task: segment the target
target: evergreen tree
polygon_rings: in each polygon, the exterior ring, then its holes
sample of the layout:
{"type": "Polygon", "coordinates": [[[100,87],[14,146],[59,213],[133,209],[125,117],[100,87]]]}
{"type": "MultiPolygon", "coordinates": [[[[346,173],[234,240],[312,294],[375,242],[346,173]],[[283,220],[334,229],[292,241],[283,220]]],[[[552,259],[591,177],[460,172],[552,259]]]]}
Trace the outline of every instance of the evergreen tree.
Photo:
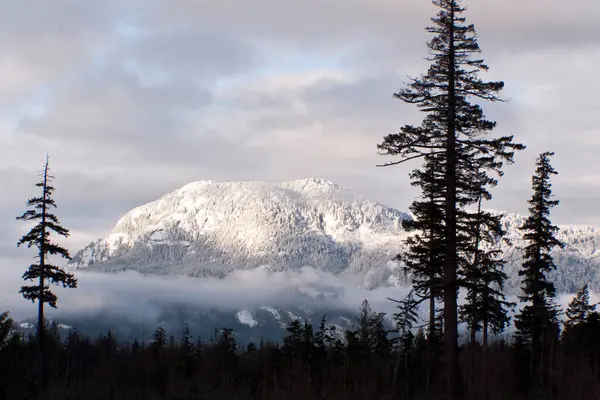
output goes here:
{"type": "Polygon", "coordinates": [[[400,301],[389,299],[397,303],[398,312],[393,314],[393,318],[395,322],[397,331],[399,335],[401,342],[403,342],[408,338],[412,338],[412,329],[417,321],[418,315],[418,307],[419,303],[414,298],[414,292],[411,290],[403,300],[400,301]]]}
{"type": "Polygon", "coordinates": [[[166,332],[164,328],[160,325],[155,331],[153,335],[153,338],[152,345],[154,349],[159,349],[165,346],[167,342],[166,332]]]}
{"type": "Polygon", "coordinates": [[[359,314],[356,318],[356,322],[355,329],[346,331],[346,338],[349,344],[355,347],[358,351],[363,353],[374,352],[381,354],[385,353],[390,350],[391,345],[388,336],[388,331],[385,329],[384,322],[385,313],[379,313],[372,310],[368,301],[364,299],[359,310],[359,314]]]}
{"type": "Polygon", "coordinates": [[[7,311],[0,314],[0,349],[2,349],[10,338],[13,330],[14,324],[13,320],[10,316],[9,312],[7,311]]]}
{"type": "Polygon", "coordinates": [[[218,335],[216,342],[216,346],[225,353],[230,354],[235,354],[238,350],[238,345],[234,335],[235,335],[232,329],[228,328],[223,328],[218,335]]]}
{"type": "Polygon", "coordinates": [[[182,335],[180,342],[180,346],[181,352],[183,356],[188,356],[194,353],[195,347],[190,330],[188,325],[186,324],[184,327],[182,335]]]}
{"type": "Polygon", "coordinates": [[[304,327],[299,319],[293,319],[286,328],[287,335],[282,338],[283,346],[290,349],[294,349],[303,343],[305,335],[304,332],[304,327]]]}
{"type": "Polygon", "coordinates": [[[576,295],[569,304],[568,308],[566,312],[567,319],[564,324],[566,329],[585,323],[589,316],[594,313],[597,305],[593,304],[590,304],[590,295],[587,283],[581,288],[578,291],[576,295]]]}
{"type": "Polygon", "coordinates": [[[322,315],[318,329],[314,335],[314,339],[315,345],[319,348],[324,349],[327,347],[332,347],[335,341],[334,335],[335,331],[335,326],[328,326],[326,323],[327,320],[326,315],[322,315]]]}
{"type": "Polygon", "coordinates": [[[194,363],[194,359],[195,345],[188,325],[185,324],[182,335],[179,345],[180,352],[183,362],[183,375],[188,379],[191,375],[194,363]]]}
{"type": "Polygon", "coordinates": [[[414,336],[412,332],[413,326],[417,322],[418,314],[417,312],[419,303],[414,298],[414,292],[411,290],[403,300],[400,301],[389,299],[397,303],[398,312],[392,315],[396,325],[396,332],[398,333],[396,350],[397,352],[397,359],[392,382],[392,390],[395,390],[400,375],[402,375],[404,383],[404,397],[408,397],[408,388],[409,386],[408,371],[409,358],[408,353],[412,346],[414,336]]]}
{"type": "Polygon", "coordinates": [[[439,321],[436,317],[436,302],[442,299],[443,279],[442,272],[445,252],[444,243],[444,231],[443,218],[444,214],[443,179],[440,169],[440,155],[427,157],[422,170],[416,170],[411,173],[412,185],[421,187],[422,193],[420,199],[415,200],[409,208],[413,215],[413,219],[403,221],[404,229],[415,233],[406,239],[407,249],[403,254],[399,254],[396,258],[402,261],[405,273],[410,276],[414,293],[422,300],[427,300],[429,304],[429,315],[428,334],[430,350],[434,348],[433,342],[438,338],[436,334],[439,330],[435,323],[439,321]]]}
{"type": "Polygon", "coordinates": [[[501,255],[501,251],[498,245],[505,234],[501,222],[501,215],[495,215],[482,209],[482,204],[485,197],[481,194],[476,212],[466,212],[459,214],[460,233],[459,244],[461,251],[461,286],[466,288],[466,303],[459,308],[460,320],[466,323],[469,329],[471,343],[475,343],[476,333],[482,332],[483,345],[487,347],[488,333],[498,334],[508,326],[510,319],[507,312],[516,305],[507,301],[504,294],[504,283],[507,278],[504,268],[505,263],[501,255]]]}
{"type": "Polygon", "coordinates": [[[396,165],[415,159],[440,155],[442,160],[444,207],[444,246],[445,252],[443,272],[444,320],[444,343],[446,382],[452,397],[459,397],[457,312],[458,272],[457,214],[460,207],[476,202],[481,189],[479,181],[472,178],[480,173],[484,173],[486,186],[493,186],[496,180],[486,175],[490,172],[500,173],[504,162],[512,162],[514,151],[524,147],[512,142],[512,136],[488,139],[483,137],[495,127],[495,122],[487,120],[480,105],[469,102],[472,98],[488,101],[498,101],[497,93],[503,88],[503,82],[483,82],[477,73],[488,69],[483,60],[475,57],[480,51],[474,26],[465,24],[465,19],[462,15],[466,8],[460,6],[458,0],[433,0],[434,4],[440,9],[431,26],[426,29],[435,36],[428,44],[431,65],[427,73],[419,78],[411,79],[409,86],[394,95],[402,101],[416,105],[427,114],[421,126],[403,126],[400,133],[386,136],[379,148],[384,154],[400,156],[401,160],[384,165],[396,165]]]}
{"type": "Polygon", "coordinates": [[[306,321],[302,322],[298,319],[293,319],[286,329],[287,335],[283,339],[283,347],[293,358],[297,358],[305,362],[307,362],[310,358],[315,346],[315,339],[312,325],[306,321]]]}
{"type": "Polygon", "coordinates": [[[544,343],[548,343],[558,335],[558,311],[553,299],[555,295],[555,285],[548,279],[547,274],[556,268],[551,255],[552,248],[564,246],[555,236],[558,229],[549,219],[551,208],[559,204],[558,200],[552,200],[551,183],[551,177],[557,174],[550,162],[553,152],[544,152],[538,158],[536,164],[536,171],[532,179],[533,196],[530,200],[529,215],[524,223],[520,228],[524,234],[524,238],[527,244],[524,250],[524,261],[518,275],[522,277],[522,293],[519,297],[521,301],[527,303],[523,309],[515,316],[516,336],[517,344],[529,354],[529,368],[532,374],[539,364],[543,362],[544,343]]]}
{"type": "Polygon", "coordinates": [[[41,343],[43,339],[44,327],[44,304],[46,303],[56,309],[57,297],[51,290],[46,282],[74,289],[78,284],[73,274],[66,272],[58,266],[49,263],[49,256],[56,255],[71,260],[68,250],[50,241],[51,231],[63,237],[69,237],[69,231],[61,226],[57,217],[51,212],[51,208],[56,208],[56,204],[52,196],[55,188],[50,185],[54,177],[49,174],[49,161],[47,157],[41,181],[35,185],[42,190],[41,196],[32,198],[27,201],[27,206],[32,207],[16,219],[26,221],[38,221],[34,227],[18,241],[17,246],[26,244],[28,248],[36,247],[38,251],[37,259],[38,263],[32,264],[23,276],[23,280],[38,280],[37,285],[23,286],[19,291],[25,298],[32,301],[38,301],[38,336],[41,343]]]}

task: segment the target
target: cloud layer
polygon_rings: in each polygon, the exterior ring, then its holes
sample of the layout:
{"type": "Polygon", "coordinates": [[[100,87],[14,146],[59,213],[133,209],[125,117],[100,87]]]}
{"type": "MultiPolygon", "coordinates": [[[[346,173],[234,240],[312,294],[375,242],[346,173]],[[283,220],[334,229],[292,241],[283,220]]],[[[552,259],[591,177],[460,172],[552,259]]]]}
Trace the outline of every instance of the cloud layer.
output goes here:
{"type": "MultiPolygon", "coordinates": [[[[255,311],[264,306],[280,309],[311,308],[327,313],[356,313],[364,299],[368,300],[373,310],[386,313],[391,322],[392,314],[397,311],[396,306],[389,298],[401,300],[407,295],[409,288],[378,288],[374,290],[361,289],[351,278],[342,278],[308,267],[295,272],[273,273],[263,269],[237,271],[222,279],[201,279],[186,277],[145,276],[132,271],[115,274],[107,274],[77,271],[76,275],[79,281],[78,289],[54,288],[59,298],[58,309],[46,308],[46,317],[59,320],[84,318],[93,321],[96,316],[101,316],[103,324],[118,330],[122,321],[145,324],[151,331],[163,321],[165,309],[210,310],[234,314],[241,309],[255,311]]],[[[23,283],[16,271],[2,267],[0,271],[0,312],[8,309],[16,320],[34,319],[37,311],[36,305],[23,299],[16,289],[23,283]]],[[[424,302],[420,307],[417,326],[427,324],[427,306],[424,302]]],[[[574,295],[561,295],[556,299],[561,308],[566,308],[574,295]]],[[[592,292],[591,303],[600,302],[600,297],[592,292]]],[[[510,297],[510,301],[518,302],[517,297],[510,297]]],[[[510,333],[515,329],[512,325],[506,332],[510,333]]]]}
{"type": "MultiPolygon", "coordinates": [[[[345,279],[311,268],[305,268],[296,272],[284,273],[271,273],[264,269],[236,271],[223,279],[201,279],[186,277],[169,277],[147,276],[131,271],[115,274],[108,274],[77,271],[78,289],[53,288],[59,297],[58,308],[46,311],[51,318],[64,316],[91,315],[101,312],[107,312],[116,316],[145,316],[150,320],[161,307],[178,306],[193,307],[229,312],[245,309],[254,310],[262,306],[279,307],[283,308],[300,306],[347,311],[357,311],[363,299],[368,299],[375,309],[391,313],[395,305],[386,298],[401,298],[409,292],[406,288],[383,288],[373,291],[360,288],[351,278],[345,279]]],[[[30,318],[36,316],[37,306],[21,297],[17,292],[19,286],[24,284],[16,270],[0,268],[2,279],[0,286],[0,305],[18,319],[30,318]]]]}

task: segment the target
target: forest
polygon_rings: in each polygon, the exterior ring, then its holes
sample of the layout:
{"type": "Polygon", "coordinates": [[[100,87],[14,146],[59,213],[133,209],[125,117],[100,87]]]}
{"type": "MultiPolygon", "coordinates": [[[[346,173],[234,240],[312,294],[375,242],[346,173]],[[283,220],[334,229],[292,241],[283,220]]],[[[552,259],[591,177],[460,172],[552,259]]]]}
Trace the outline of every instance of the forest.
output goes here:
{"type": "Polygon", "coordinates": [[[385,328],[385,314],[373,311],[366,300],[358,311],[354,328],[337,333],[324,316],[318,327],[301,320],[291,321],[280,344],[266,340],[241,347],[231,329],[224,327],[204,342],[187,329],[177,339],[158,326],[151,340],[120,343],[111,331],[95,339],[73,332],[61,339],[56,326],[45,319],[43,306],[57,307],[57,298],[50,285],[77,289],[77,276],[50,262],[52,258],[70,259],[69,251],[51,240],[51,234],[68,238],[69,234],[52,211],[56,207],[48,158],[38,187],[39,195],[26,201],[28,208],[17,220],[36,223],[16,244],[37,249],[37,261],[26,270],[22,279],[33,282],[19,289],[25,299],[38,303],[37,334],[26,336],[16,333],[8,310],[0,319],[0,399],[446,399],[565,399],[600,399],[600,314],[590,300],[588,286],[581,287],[565,311],[556,304],[556,288],[546,274],[557,268],[551,252],[564,245],[556,238],[558,227],[551,222],[551,210],[560,204],[552,192],[552,180],[558,173],[552,165],[552,148],[540,154],[532,171],[529,214],[520,229],[526,245],[522,250],[520,306],[507,300],[504,289],[505,274],[499,244],[507,241],[499,216],[485,210],[505,168],[525,146],[510,136],[493,136],[496,122],[486,118],[483,104],[505,101],[499,96],[505,82],[482,80],[478,74],[490,69],[481,57],[475,26],[466,22],[466,7],[459,0],[432,0],[438,11],[426,29],[432,36],[427,45],[429,68],[420,77],[413,77],[394,97],[403,103],[416,106],[424,115],[421,125],[403,125],[397,133],[387,134],[377,148],[382,156],[394,157],[380,168],[415,163],[410,182],[422,192],[409,208],[414,218],[406,222],[405,229],[412,232],[406,242],[408,250],[397,256],[413,289],[404,299],[389,299],[397,304],[393,330],[385,328]],[[498,336],[513,324],[516,332],[506,341],[498,336]],[[422,306],[428,308],[427,321],[420,320],[416,311],[422,306]],[[464,295],[465,303],[458,304],[459,294],[464,295]]]}

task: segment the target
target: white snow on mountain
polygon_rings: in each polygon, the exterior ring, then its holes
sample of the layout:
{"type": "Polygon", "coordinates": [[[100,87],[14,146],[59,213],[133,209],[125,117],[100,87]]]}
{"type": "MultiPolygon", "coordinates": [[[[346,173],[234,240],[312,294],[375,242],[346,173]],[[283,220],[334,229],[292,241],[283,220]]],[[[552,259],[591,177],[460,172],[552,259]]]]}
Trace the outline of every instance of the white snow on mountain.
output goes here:
{"type": "Polygon", "coordinates": [[[90,244],[76,255],[71,265],[75,267],[109,271],[131,269],[146,273],[181,274],[196,276],[223,276],[235,269],[264,267],[271,271],[279,271],[310,266],[336,274],[364,273],[369,270],[376,280],[382,275],[389,276],[389,270],[385,265],[399,250],[406,235],[401,226],[402,219],[410,218],[407,214],[346,191],[333,183],[317,178],[275,184],[260,182],[222,182],[202,181],[189,184],[153,202],[134,209],[122,218],[109,236],[90,244]]]}
{"type": "Polygon", "coordinates": [[[282,317],[281,316],[279,312],[275,309],[271,307],[267,306],[262,306],[259,308],[271,314],[273,318],[279,321],[280,321],[282,317]]]}
{"type": "Polygon", "coordinates": [[[239,322],[243,324],[251,327],[255,327],[258,323],[254,317],[253,313],[247,310],[241,310],[236,313],[236,317],[239,322]]]}
{"type": "MultiPolygon", "coordinates": [[[[282,183],[202,181],[191,183],[153,202],[137,207],[121,218],[110,235],[90,244],[75,255],[70,265],[75,268],[109,272],[133,270],[148,274],[224,277],[234,270],[258,268],[273,272],[292,271],[308,266],[351,279],[368,289],[384,286],[402,286],[407,284],[407,277],[403,275],[401,267],[393,258],[404,250],[404,242],[408,234],[402,227],[402,220],[411,217],[407,214],[348,191],[329,181],[312,178],[282,183]]],[[[555,260],[559,268],[551,274],[559,292],[573,292],[586,282],[592,289],[600,290],[600,229],[584,226],[561,226],[558,237],[566,246],[555,251],[555,260]]],[[[517,271],[522,259],[521,249],[524,245],[519,228],[525,218],[509,213],[503,213],[503,222],[510,244],[502,244],[509,276],[506,289],[514,295],[520,283],[517,271]]],[[[308,288],[300,288],[308,295],[319,296],[308,288]]]]}

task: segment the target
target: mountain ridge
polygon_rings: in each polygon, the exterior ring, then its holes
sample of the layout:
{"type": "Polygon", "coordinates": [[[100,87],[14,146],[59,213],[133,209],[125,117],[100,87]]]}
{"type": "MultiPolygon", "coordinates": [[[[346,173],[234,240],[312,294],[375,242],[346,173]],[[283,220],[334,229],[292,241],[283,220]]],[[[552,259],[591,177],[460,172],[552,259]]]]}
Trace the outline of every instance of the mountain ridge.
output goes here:
{"type": "MultiPolygon", "coordinates": [[[[132,209],[119,220],[111,234],[88,245],[74,256],[70,266],[79,269],[89,269],[107,272],[131,269],[148,274],[180,274],[192,276],[223,277],[234,270],[264,268],[275,271],[295,270],[307,265],[337,275],[357,275],[365,288],[407,285],[407,280],[394,256],[405,249],[404,240],[410,234],[402,228],[402,221],[411,218],[409,214],[381,204],[359,194],[349,191],[330,181],[316,178],[277,183],[256,181],[234,182],[200,181],[190,183],[151,202],[132,209]]],[[[595,290],[600,289],[600,229],[582,225],[562,225],[558,236],[567,246],[554,252],[558,270],[550,274],[560,292],[572,292],[586,282],[595,290]]],[[[518,229],[526,217],[495,210],[502,215],[502,224],[512,245],[503,244],[502,249],[507,260],[507,291],[513,294],[521,282],[517,273],[521,258],[519,249],[525,246],[518,229]]]]}

